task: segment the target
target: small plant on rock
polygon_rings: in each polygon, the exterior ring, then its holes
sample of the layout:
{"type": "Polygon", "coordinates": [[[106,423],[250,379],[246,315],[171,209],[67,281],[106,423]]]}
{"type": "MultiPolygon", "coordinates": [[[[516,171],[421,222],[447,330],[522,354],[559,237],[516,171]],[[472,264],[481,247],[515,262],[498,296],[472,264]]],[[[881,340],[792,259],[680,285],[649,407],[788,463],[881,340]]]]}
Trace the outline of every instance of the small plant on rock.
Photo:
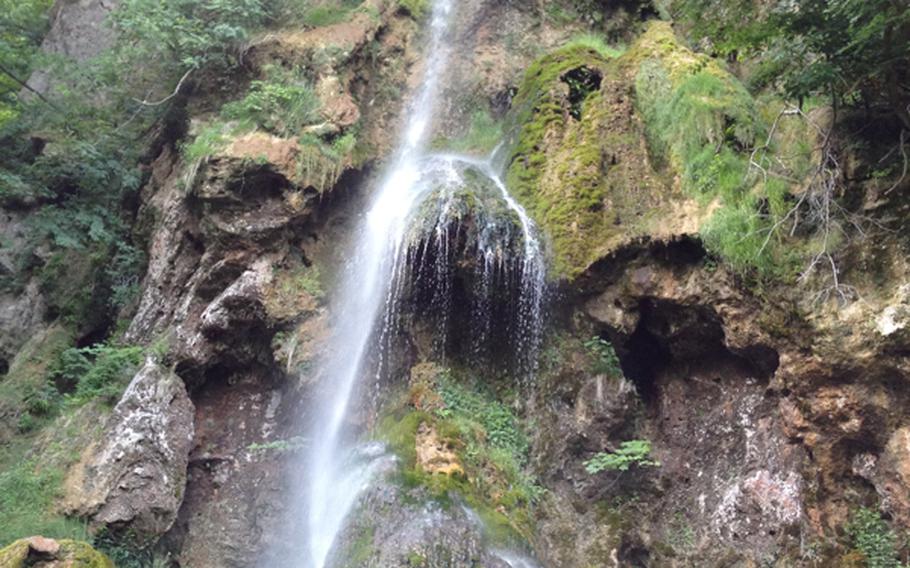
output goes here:
{"type": "Polygon", "coordinates": [[[880,515],[878,511],[868,508],[861,508],[853,514],[849,523],[846,528],[847,535],[853,548],[862,554],[865,559],[867,568],[905,568],[904,564],[899,561],[896,548],[896,536],[885,521],[880,515]]]}
{"type": "Polygon", "coordinates": [[[592,359],[592,370],[595,374],[613,377],[622,377],[622,372],[619,360],[611,343],[601,337],[595,336],[584,342],[584,347],[588,352],[592,359]]]}
{"type": "Polygon", "coordinates": [[[623,442],[615,452],[599,452],[592,458],[584,463],[586,471],[592,475],[605,471],[615,471],[626,472],[633,466],[640,467],[656,467],[661,464],[651,458],[651,443],[647,440],[630,440],[623,442]]]}

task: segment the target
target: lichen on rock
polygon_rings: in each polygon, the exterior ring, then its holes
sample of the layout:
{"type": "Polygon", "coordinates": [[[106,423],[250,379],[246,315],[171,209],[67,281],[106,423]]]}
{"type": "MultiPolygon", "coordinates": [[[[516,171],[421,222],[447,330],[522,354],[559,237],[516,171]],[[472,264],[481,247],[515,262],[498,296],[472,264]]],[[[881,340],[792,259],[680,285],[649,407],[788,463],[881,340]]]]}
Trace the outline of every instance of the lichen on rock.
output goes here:
{"type": "Polygon", "coordinates": [[[85,450],[79,463],[71,470],[66,481],[64,505],[70,514],[89,518],[93,526],[129,531],[140,544],[153,541],[170,528],[176,518],[184,492],[189,453],[193,439],[193,405],[180,378],[149,358],[143,368],[137,373],[111,415],[100,440],[85,450]]]}

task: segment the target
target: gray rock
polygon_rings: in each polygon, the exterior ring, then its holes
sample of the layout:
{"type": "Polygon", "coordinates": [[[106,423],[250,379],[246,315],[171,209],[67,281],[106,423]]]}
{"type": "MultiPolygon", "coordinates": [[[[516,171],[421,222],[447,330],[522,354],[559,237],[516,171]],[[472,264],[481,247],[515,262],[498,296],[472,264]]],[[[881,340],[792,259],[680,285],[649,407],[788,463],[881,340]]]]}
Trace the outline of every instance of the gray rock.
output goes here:
{"type": "MultiPolygon", "coordinates": [[[[51,27],[42,44],[42,52],[64,56],[80,62],[88,60],[113,45],[115,37],[113,29],[106,24],[107,17],[119,4],[119,0],[57,0],[51,11],[51,27]]],[[[47,93],[53,85],[52,77],[46,72],[36,71],[28,81],[29,87],[41,93],[47,93]]]]}
{"type": "Polygon", "coordinates": [[[100,442],[88,448],[67,481],[66,505],[70,513],[90,518],[95,526],[129,527],[140,541],[153,539],[168,530],[176,518],[184,493],[188,460],[194,433],[194,408],[182,381],[178,376],[149,359],[132,381],[108,420],[100,442]]]}

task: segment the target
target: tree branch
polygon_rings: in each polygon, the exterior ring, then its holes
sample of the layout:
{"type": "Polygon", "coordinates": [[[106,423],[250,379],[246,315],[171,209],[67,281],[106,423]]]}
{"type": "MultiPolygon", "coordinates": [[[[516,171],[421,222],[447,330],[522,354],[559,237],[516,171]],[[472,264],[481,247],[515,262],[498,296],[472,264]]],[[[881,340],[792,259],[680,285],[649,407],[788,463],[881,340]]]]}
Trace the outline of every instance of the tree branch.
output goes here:
{"type": "Polygon", "coordinates": [[[184,83],[195,69],[196,68],[190,67],[182,77],[171,94],[158,101],[152,102],[145,100],[134,99],[138,104],[145,106],[159,106],[163,104],[177,96],[184,83]]]}
{"type": "Polygon", "coordinates": [[[61,109],[55,104],[48,99],[41,93],[29,85],[24,81],[18,77],[12,72],[0,64],[0,72],[1,72],[23,88],[38,97],[43,102],[56,110],[60,111],[61,109]]]}

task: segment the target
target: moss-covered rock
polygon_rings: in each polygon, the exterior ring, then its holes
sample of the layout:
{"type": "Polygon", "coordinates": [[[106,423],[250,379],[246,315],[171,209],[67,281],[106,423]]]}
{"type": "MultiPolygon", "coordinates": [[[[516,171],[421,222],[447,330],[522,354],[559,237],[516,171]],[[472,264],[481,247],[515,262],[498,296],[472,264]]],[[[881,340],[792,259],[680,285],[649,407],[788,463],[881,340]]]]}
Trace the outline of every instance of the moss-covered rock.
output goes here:
{"type": "Polygon", "coordinates": [[[533,477],[524,470],[528,449],[528,441],[519,421],[510,408],[498,400],[480,384],[470,387],[464,378],[434,364],[423,363],[414,367],[409,392],[387,405],[376,434],[401,460],[400,482],[403,487],[418,490],[445,504],[453,502],[464,503],[481,519],[487,539],[499,545],[530,540],[534,532],[533,507],[541,491],[533,477]],[[445,465],[426,458],[439,457],[438,448],[443,448],[445,465]],[[428,452],[427,444],[435,448],[428,452]]]}
{"type": "MultiPolygon", "coordinates": [[[[508,185],[551,239],[555,276],[571,280],[621,245],[639,237],[662,238],[700,232],[709,249],[737,268],[783,273],[799,243],[765,243],[774,223],[790,208],[791,183],[772,176],[761,176],[750,164],[751,151],[766,140],[768,115],[750,93],[718,60],[691,51],[677,38],[668,22],[652,22],[629,50],[615,58],[583,43],[574,42],[537,60],[527,71],[510,116],[513,133],[508,185]]],[[[780,162],[779,139],[765,149],[780,162]]]]}
{"type": "Polygon", "coordinates": [[[651,168],[641,124],[635,119],[629,89],[629,81],[619,60],[605,59],[596,49],[585,45],[573,44],[537,60],[528,70],[516,96],[510,120],[513,130],[512,148],[507,177],[509,187],[551,239],[555,276],[571,279],[632,235],[646,234],[672,193],[672,187],[651,168]]]}
{"type": "Polygon", "coordinates": [[[47,568],[114,568],[112,561],[102,553],[97,551],[89,544],[73,540],[56,540],[40,537],[32,537],[27,539],[21,539],[0,550],[0,566],[7,568],[23,568],[37,564],[47,568]]]}

